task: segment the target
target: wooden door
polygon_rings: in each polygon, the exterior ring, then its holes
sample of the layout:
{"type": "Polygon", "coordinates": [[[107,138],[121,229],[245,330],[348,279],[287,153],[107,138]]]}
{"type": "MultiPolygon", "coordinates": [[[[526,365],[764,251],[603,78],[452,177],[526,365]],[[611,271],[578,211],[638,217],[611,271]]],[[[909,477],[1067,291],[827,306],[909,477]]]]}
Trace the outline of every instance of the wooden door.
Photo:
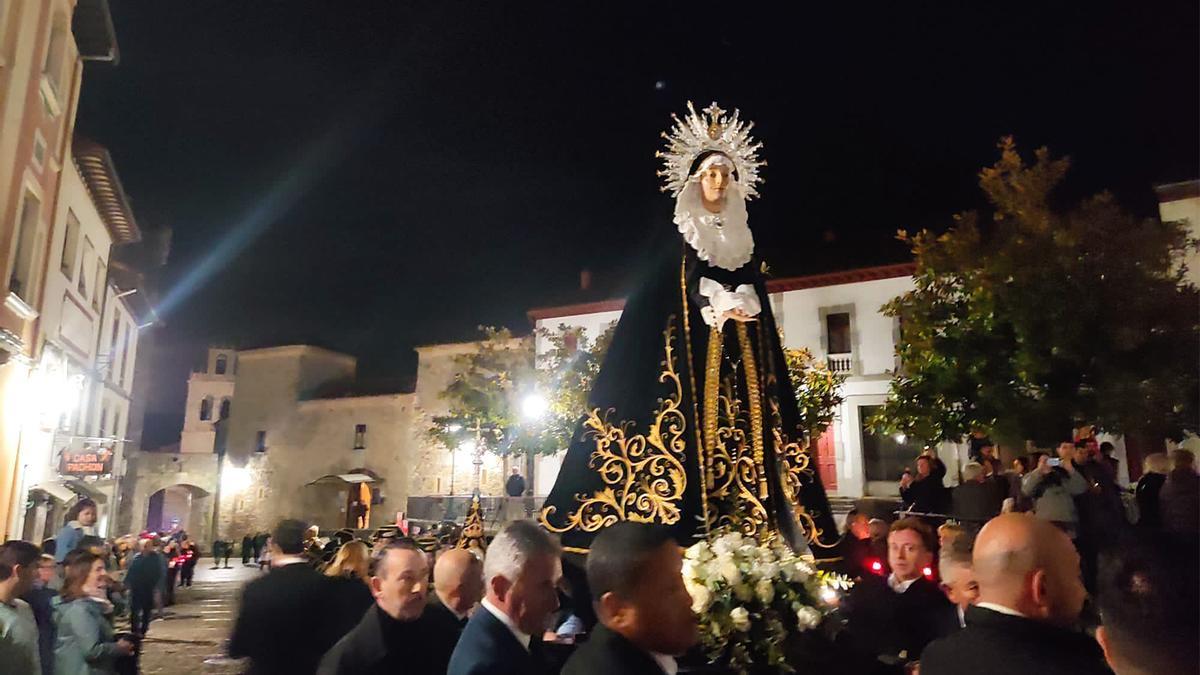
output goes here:
{"type": "Polygon", "coordinates": [[[837,477],[835,444],[833,427],[829,426],[815,441],[816,449],[817,470],[826,492],[833,492],[837,490],[837,477]]]}

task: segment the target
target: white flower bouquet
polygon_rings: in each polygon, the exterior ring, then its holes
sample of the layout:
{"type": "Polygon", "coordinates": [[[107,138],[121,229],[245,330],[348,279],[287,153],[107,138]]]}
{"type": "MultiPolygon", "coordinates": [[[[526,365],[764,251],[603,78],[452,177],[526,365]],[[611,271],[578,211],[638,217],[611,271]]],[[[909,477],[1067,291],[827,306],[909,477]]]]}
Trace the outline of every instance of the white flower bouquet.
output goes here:
{"type": "Polygon", "coordinates": [[[820,572],[780,542],[763,544],[738,532],[730,532],[697,543],[686,549],[682,572],[685,584],[693,601],[692,608],[699,618],[702,643],[711,662],[722,662],[735,671],[744,675],[756,667],[767,667],[782,672],[793,671],[786,661],[786,641],[793,632],[809,631],[821,625],[826,614],[836,606],[839,591],[850,587],[844,578],[820,572]]]}

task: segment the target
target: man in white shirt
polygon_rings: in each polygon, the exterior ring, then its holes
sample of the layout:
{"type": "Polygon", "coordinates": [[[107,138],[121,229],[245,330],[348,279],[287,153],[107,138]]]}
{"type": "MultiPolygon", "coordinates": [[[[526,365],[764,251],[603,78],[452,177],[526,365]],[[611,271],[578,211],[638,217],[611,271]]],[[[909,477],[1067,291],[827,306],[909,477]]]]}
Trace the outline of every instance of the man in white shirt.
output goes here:
{"type": "Polygon", "coordinates": [[[41,669],[38,645],[38,629],[30,606],[18,597],[31,589],[36,575],[40,551],[35,545],[23,541],[11,540],[0,549],[0,664],[5,672],[40,674],[41,669]]]}
{"type": "Polygon", "coordinates": [[[587,561],[587,576],[600,623],[590,638],[571,657],[564,666],[563,675],[676,675],[678,668],[674,657],[685,653],[699,639],[689,593],[683,583],[681,571],[683,561],[681,548],[665,528],[642,523],[620,522],[604,530],[594,539],[587,561]]]}
{"type": "Polygon", "coordinates": [[[562,575],[559,545],[543,530],[531,521],[515,521],[506,525],[489,546],[484,563],[485,598],[464,629],[450,661],[448,675],[522,675],[540,670],[537,651],[550,614],[558,608],[557,585],[562,575]]]}

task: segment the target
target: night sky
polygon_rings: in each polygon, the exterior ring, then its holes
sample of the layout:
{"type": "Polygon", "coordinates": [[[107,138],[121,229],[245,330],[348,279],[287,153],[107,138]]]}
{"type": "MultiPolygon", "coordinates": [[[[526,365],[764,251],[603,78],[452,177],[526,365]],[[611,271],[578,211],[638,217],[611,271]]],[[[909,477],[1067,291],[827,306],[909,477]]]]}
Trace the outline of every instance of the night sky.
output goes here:
{"type": "Polygon", "coordinates": [[[1075,161],[1066,197],[1111,189],[1130,210],[1154,214],[1153,184],[1199,177],[1198,3],[894,3],[795,3],[792,15],[747,3],[631,3],[627,11],[608,11],[621,3],[339,2],[112,0],[122,62],[87,66],[77,129],[110,149],[142,227],[171,227],[174,241],[160,296],[160,344],[148,445],[177,433],[187,370],[210,342],[245,347],[306,342],[354,353],[367,379],[410,377],[415,361],[412,345],[471,338],[478,324],[502,324],[525,331],[528,308],[618,295],[637,277],[639,246],[670,225],[671,199],[659,193],[654,154],[671,113],[714,99],[754,120],[767,162],[762,198],[749,207],[758,250],[780,276],[904,261],[907,253],[892,239],[897,228],[944,227],[953,212],[981,206],[975,173],[995,159],[997,138],[1010,132],[1027,151],[1043,144],[1075,161]],[[593,288],[579,291],[580,269],[592,270],[593,288]]]}

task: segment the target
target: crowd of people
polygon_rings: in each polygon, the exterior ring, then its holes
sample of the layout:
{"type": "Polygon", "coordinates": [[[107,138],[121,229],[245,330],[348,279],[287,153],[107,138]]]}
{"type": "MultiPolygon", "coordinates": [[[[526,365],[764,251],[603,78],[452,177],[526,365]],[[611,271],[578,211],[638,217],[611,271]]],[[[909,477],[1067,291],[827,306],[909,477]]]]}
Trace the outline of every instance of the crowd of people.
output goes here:
{"type": "MultiPolygon", "coordinates": [[[[1103,455],[1069,442],[1058,449],[1057,463],[1042,455],[1017,462],[1011,472],[998,472],[986,445],[964,469],[958,487],[938,490],[946,468],[932,455],[922,455],[901,488],[908,508],[893,520],[849,513],[839,569],[856,580],[822,628],[823,644],[844,673],[1002,673],[1157,674],[1196,672],[1200,659],[1197,474],[1191,452],[1177,451],[1169,458],[1153,456],[1125,507],[1103,455]]],[[[462,675],[545,673],[674,675],[702,663],[675,660],[697,652],[697,627],[680,573],[681,549],[666,530],[647,524],[618,523],[599,533],[586,559],[565,554],[553,537],[531,521],[509,522],[482,551],[414,540],[400,530],[367,543],[345,530],[326,540],[304,522],[284,519],[270,535],[254,534],[242,540],[243,564],[262,563],[270,571],[246,585],[227,647],[230,657],[245,659],[250,673],[344,675],[399,672],[462,675]]],[[[0,548],[0,671],[19,673],[136,673],[138,652],[153,615],[171,598],[165,589],[189,583],[200,551],[183,535],[107,543],[92,534],[96,507],[82,502],[55,538],[40,546],[12,540],[0,548]],[[114,616],[129,611],[130,630],[115,631],[114,616]]]]}
{"type": "Polygon", "coordinates": [[[0,546],[0,673],[26,675],[137,674],[141,640],[148,632],[152,618],[163,616],[164,608],[173,603],[176,586],[190,586],[201,549],[180,530],[164,536],[150,532],[109,541],[96,535],[97,507],[91,500],[81,499],[71,508],[56,536],[37,545],[15,539],[0,546]],[[129,631],[117,631],[118,618],[128,613],[129,631]]]}

